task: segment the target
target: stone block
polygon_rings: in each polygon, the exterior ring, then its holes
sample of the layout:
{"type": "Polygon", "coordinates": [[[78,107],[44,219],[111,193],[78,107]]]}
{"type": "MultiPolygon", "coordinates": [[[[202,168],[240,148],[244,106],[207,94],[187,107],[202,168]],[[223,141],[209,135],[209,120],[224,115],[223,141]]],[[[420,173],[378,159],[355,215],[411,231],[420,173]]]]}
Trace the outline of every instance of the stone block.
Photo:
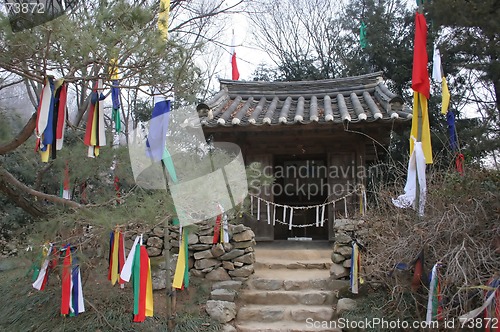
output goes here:
{"type": "Polygon", "coordinates": [[[226,253],[222,244],[218,243],[217,244],[213,246],[211,250],[212,252],[213,257],[219,257],[225,254],[226,253]]]}
{"type": "Polygon", "coordinates": [[[211,292],[210,297],[213,300],[217,300],[233,302],[236,296],[236,292],[234,290],[222,289],[216,289],[211,292]]]}
{"type": "Polygon", "coordinates": [[[255,235],[253,231],[251,230],[246,230],[242,232],[237,234],[234,234],[233,237],[233,241],[236,242],[240,242],[249,241],[255,238],[255,235]]]}
{"type": "Polygon", "coordinates": [[[194,255],[194,259],[198,260],[210,258],[212,258],[215,256],[211,253],[213,252],[209,249],[207,249],[207,250],[195,252],[194,255]]]}
{"type": "Polygon", "coordinates": [[[236,317],[236,310],[237,312],[236,304],[233,302],[213,300],[209,300],[206,304],[206,310],[209,315],[215,320],[222,323],[226,323],[232,320],[236,317]]]}
{"type": "Polygon", "coordinates": [[[227,253],[223,255],[219,257],[218,258],[218,259],[223,260],[231,260],[244,254],[244,250],[238,249],[233,249],[232,251],[226,252],[227,253]]]}
{"type": "Polygon", "coordinates": [[[238,268],[233,271],[229,271],[229,275],[233,277],[247,277],[251,275],[254,271],[254,266],[252,265],[245,265],[244,267],[238,268]]]}
{"type": "Polygon", "coordinates": [[[216,281],[227,281],[231,280],[231,278],[225,269],[221,267],[218,267],[209,273],[205,275],[205,277],[207,280],[216,281]]]}
{"type": "Polygon", "coordinates": [[[234,259],[234,262],[241,262],[245,264],[253,264],[255,261],[255,254],[253,253],[248,253],[234,259]]]}
{"type": "Polygon", "coordinates": [[[219,262],[219,261],[215,259],[210,258],[208,259],[196,260],[194,265],[196,269],[203,270],[203,269],[215,266],[220,263],[219,262]]]}

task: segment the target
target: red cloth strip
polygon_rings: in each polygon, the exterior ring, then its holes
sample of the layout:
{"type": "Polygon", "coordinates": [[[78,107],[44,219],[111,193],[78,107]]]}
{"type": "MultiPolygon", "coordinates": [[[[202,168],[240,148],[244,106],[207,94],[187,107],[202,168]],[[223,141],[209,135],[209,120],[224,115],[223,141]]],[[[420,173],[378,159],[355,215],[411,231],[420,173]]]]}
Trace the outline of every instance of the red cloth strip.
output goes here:
{"type": "Polygon", "coordinates": [[[66,110],[67,90],[67,84],[63,83],[61,87],[61,89],[59,99],[59,104],[58,115],[56,133],[56,139],[61,139],[63,136],[64,125],[65,119],[66,110]]]}
{"type": "Polygon", "coordinates": [[[145,322],[146,293],[147,284],[148,270],[148,254],[145,246],[140,246],[140,275],[139,298],[139,309],[138,313],[134,318],[134,322],[145,322]]]}
{"type": "Polygon", "coordinates": [[[110,246],[109,257],[108,276],[108,280],[110,280],[111,282],[112,276],[113,255],[114,241],[114,231],[110,232],[110,246]]]}
{"type": "Polygon", "coordinates": [[[464,163],[464,159],[465,159],[463,154],[458,154],[456,158],[456,168],[458,173],[462,176],[464,176],[464,168],[463,170],[464,163]]]}
{"type": "Polygon", "coordinates": [[[62,285],[61,308],[61,315],[65,315],[69,314],[70,295],[71,291],[71,251],[69,247],[64,250],[66,250],[65,257],[63,262],[62,279],[62,285]]]}
{"type": "Polygon", "coordinates": [[[217,244],[219,241],[220,234],[220,230],[221,224],[222,214],[217,216],[214,230],[213,243],[213,244],[217,244]]]}
{"type": "MultiPolygon", "coordinates": [[[[119,243],[118,262],[118,274],[121,274],[123,267],[125,263],[125,255],[124,240],[124,236],[120,231],[119,236],[119,243]]],[[[126,282],[119,278],[118,279],[118,283],[120,284],[124,284],[126,282]]]]}

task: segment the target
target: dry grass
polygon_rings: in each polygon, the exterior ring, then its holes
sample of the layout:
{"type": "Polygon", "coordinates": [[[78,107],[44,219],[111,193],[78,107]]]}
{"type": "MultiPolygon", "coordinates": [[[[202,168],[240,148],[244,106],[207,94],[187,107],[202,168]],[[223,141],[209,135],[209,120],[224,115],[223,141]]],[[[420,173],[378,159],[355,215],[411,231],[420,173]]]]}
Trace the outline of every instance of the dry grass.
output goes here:
{"type": "Polygon", "coordinates": [[[470,286],[485,285],[489,278],[500,271],[500,172],[480,170],[470,170],[463,178],[457,174],[432,172],[428,178],[428,189],[425,216],[421,218],[417,217],[415,211],[398,209],[392,205],[391,199],[401,194],[390,188],[380,188],[376,195],[377,208],[371,210],[366,218],[369,231],[364,239],[368,249],[364,256],[366,270],[373,279],[381,280],[389,290],[390,298],[384,306],[386,312],[390,312],[394,315],[405,316],[410,312],[415,319],[425,319],[425,308],[427,300],[427,279],[417,292],[412,291],[410,284],[414,271],[392,271],[397,262],[411,263],[423,248],[425,253],[425,267],[427,274],[437,261],[444,263],[441,269],[444,316],[448,319],[454,318],[476,307],[482,300],[482,293],[470,286]]]}

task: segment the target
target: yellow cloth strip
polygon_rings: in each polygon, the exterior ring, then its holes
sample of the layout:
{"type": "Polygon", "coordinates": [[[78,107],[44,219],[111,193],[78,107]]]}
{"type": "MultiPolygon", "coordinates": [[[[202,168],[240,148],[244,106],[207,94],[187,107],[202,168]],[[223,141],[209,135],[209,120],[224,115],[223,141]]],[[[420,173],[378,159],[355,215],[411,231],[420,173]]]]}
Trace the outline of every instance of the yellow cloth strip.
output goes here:
{"type": "Polygon", "coordinates": [[[47,163],[49,160],[51,148],[51,144],[48,144],[47,147],[46,151],[41,151],[40,149],[41,161],[42,162],[47,163]]]}
{"type": "MultiPolygon", "coordinates": [[[[433,163],[430,131],[428,111],[427,100],[424,95],[414,91],[413,114],[411,131],[411,135],[417,139],[418,139],[418,120],[419,122],[418,111],[420,105],[422,116],[422,132],[421,137],[422,147],[424,154],[426,164],[431,164],[433,163]]],[[[414,145],[414,141],[410,136],[410,156],[413,151],[414,145]]]]}
{"type": "Polygon", "coordinates": [[[159,30],[161,34],[163,39],[167,40],[168,38],[168,22],[170,7],[170,0],[160,0],[160,8],[158,18],[158,30],[159,30]]]}
{"type": "Polygon", "coordinates": [[[94,110],[92,122],[91,137],[90,143],[92,146],[96,146],[97,142],[97,138],[98,122],[96,110],[98,106],[98,104],[97,102],[95,106],[94,104],[94,110]]]}
{"type": "Polygon", "coordinates": [[[351,283],[351,289],[352,293],[357,294],[358,294],[359,286],[359,282],[358,275],[359,277],[358,263],[358,259],[359,251],[358,247],[356,243],[354,243],[353,246],[353,253],[351,259],[352,268],[351,283]]]}
{"type": "Polygon", "coordinates": [[[118,80],[119,78],[118,72],[117,61],[114,57],[110,61],[109,73],[111,81],[112,80],[118,80]]]}
{"type": "Polygon", "coordinates": [[[148,272],[146,288],[146,303],[145,316],[150,317],[154,316],[153,315],[153,299],[152,282],[151,267],[150,260],[148,257],[148,272]]]}
{"type": "Polygon", "coordinates": [[[173,283],[173,287],[178,289],[182,288],[184,277],[186,265],[186,255],[184,241],[186,241],[187,240],[183,237],[181,241],[181,245],[180,245],[178,258],[175,271],[173,283]]]}
{"type": "Polygon", "coordinates": [[[119,254],[118,256],[119,248],[119,232],[115,230],[114,235],[113,248],[112,255],[111,276],[111,282],[113,286],[118,280],[118,260],[119,254]]]}
{"type": "Polygon", "coordinates": [[[54,96],[56,92],[56,91],[61,87],[64,82],[64,80],[62,77],[61,79],[57,79],[54,83],[54,96]]]}
{"type": "Polygon", "coordinates": [[[451,97],[450,94],[445,76],[442,79],[442,104],[441,113],[444,115],[446,115],[448,111],[450,100],[451,97]]]}

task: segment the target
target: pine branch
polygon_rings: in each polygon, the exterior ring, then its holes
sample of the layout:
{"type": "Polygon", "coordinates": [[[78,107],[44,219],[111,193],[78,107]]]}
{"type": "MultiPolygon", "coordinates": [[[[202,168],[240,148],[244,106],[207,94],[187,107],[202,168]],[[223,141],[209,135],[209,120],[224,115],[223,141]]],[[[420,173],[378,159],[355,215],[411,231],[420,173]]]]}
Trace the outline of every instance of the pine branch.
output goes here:
{"type": "Polygon", "coordinates": [[[23,128],[14,139],[10,141],[10,142],[0,146],[0,155],[3,155],[13,151],[29,139],[36,127],[36,120],[38,114],[34,113],[23,128]]]}

